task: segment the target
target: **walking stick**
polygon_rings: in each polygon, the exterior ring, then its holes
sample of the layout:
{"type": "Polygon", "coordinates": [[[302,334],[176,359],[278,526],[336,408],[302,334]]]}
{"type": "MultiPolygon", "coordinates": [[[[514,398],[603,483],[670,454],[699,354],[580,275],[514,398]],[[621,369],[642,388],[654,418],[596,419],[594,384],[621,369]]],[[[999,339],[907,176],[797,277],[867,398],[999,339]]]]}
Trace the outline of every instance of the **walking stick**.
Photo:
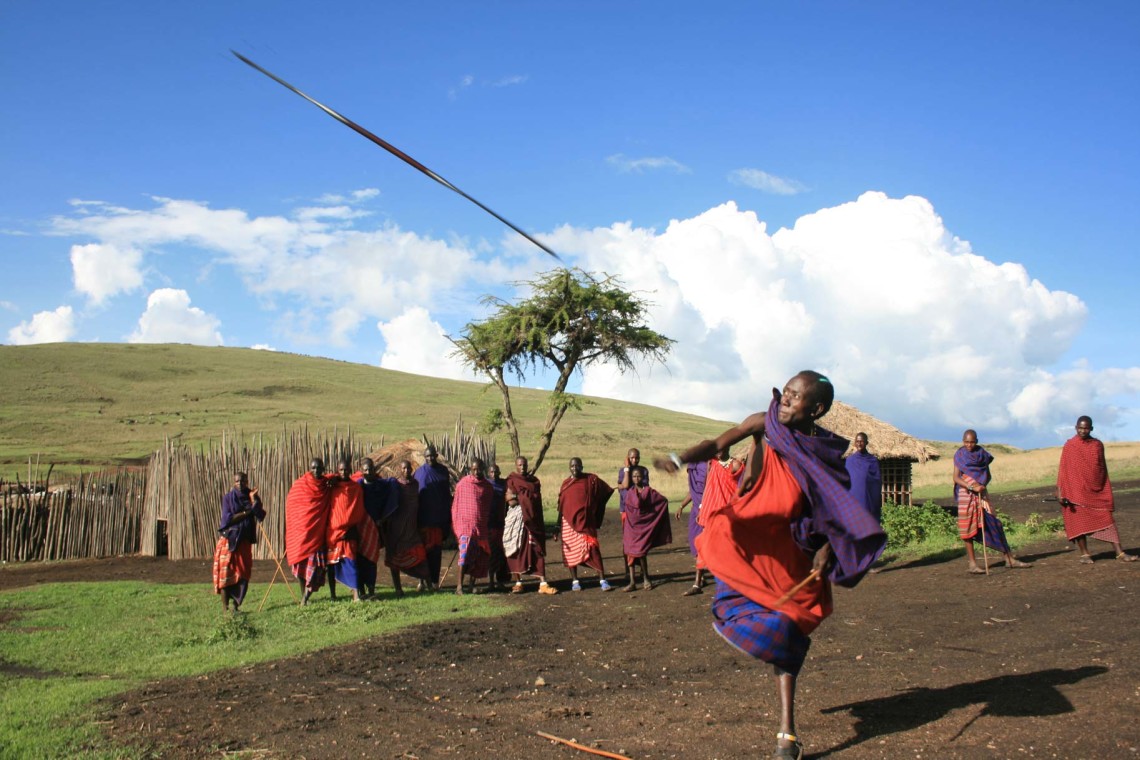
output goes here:
{"type": "Polygon", "coordinates": [[[983,559],[985,574],[989,576],[988,555],[985,537],[985,522],[984,518],[986,513],[985,507],[985,503],[978,494],[977,501],[980,512],[980,528],[982,537],[983,559]]]}
{"type": "Polygon", "coordinates": [[[777,600],[773,606],[778,607],[786,602],[799,591],[809,584],[820,577],[823,569],[813,569],[803,580],[799,582],[777,600]]]}
{"type": "Polygon", "coordinates": [[[454,552],[452,557],[440,578],[438,585],[441,589],[448,574],[458,555],[459,552],[458,549],[454,552]]]}
{"type": "Polygon", "coordinates": [[[269,536],[267,531],[261,525],[261,535],[265,540],[272,557],[276,564],[276,568],[264,595],[257,609],[258,613],[262,610],[277,576],[280,575],[285,583],[295,601],[299,602],[296,593],[289,579],[285,574],[278,555],[269,536]]]}

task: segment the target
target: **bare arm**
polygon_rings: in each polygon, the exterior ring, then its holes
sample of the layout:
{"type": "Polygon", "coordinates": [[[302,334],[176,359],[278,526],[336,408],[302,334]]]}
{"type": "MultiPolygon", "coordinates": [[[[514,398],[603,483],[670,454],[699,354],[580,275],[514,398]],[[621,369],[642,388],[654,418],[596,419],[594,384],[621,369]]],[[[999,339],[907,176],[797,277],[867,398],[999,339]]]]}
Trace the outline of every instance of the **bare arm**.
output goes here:
{"type": "MultiPolygon", "coordinates": [[[[751,435],[758,441],[764,435],[766,412],[758,412],[748,417],[737,425],[727,430],[715,439],[706,439],[684,451],[679,456],[681,463],[707,461],[713,458],[718,450],[729,448],[736,443],[751,435]]],[[[676,472],[678,468],[670,458],[658,458],[654,460],[654,467],[670,473],[676,472]]]]}

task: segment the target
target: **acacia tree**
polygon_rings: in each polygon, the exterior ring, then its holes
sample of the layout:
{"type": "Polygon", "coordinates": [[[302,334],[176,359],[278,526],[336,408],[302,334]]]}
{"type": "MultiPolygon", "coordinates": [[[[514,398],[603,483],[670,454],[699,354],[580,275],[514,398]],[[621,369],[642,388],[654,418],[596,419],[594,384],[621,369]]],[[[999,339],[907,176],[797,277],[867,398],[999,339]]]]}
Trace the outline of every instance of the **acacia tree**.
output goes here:
{"type": "Polygon", "coordinates": [[[541,368],[557,370],[558,376],[551,394],[537,454],[531,458],[534,472],[538,470],[551,443],[555,429],[569,408],[578,408],[577,399],[565,390],[573,374],[596,364],[613,363],[622,373],[635,369],[635,358],[663,362],[674,342],[644,324],[649,302],[624,289],[616,276],[602,275],[600,280],[578,268],[560,268],[539,275],[535,280],[516,284],[529,286],[532,295],[517,304],[492,296],[485,296],[482,303],[494,306],[494,312],[482,321],[467,323],[459,338],[453,340],[457,354],[467,365],[487,376],[502,394],[502,423],[506,428],[514,457],[521,456],[518,425],[512,411],[507,375],[512,374],[522,383],[528,374],[541,368]]]}

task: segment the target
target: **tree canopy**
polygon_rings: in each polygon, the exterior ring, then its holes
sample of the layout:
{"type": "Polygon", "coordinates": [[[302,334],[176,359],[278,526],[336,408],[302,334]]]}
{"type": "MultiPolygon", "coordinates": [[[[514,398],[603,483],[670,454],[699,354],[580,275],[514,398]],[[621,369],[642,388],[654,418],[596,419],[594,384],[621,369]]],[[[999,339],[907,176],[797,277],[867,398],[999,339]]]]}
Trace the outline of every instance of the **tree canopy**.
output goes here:
{"type": "Polygon", "coordinates": [[[469,366],[486,375],[499,389],[503,400],[503,419],[515,457],[521,456],[518,427],[512,413],[506,375],[513,375],[521,382],[538,369],[551,369],[559,373],[550,397],[549,407],[537,454],[531,458],[533,471],[538,469],[565,412],[577,406],[577,399],[565,391],[572,374],[595,364],[614,364],[622,373],[636,369],[638,359],[663,362],[674,343],[645,324],[649,303],[638,295],[625,289],[617,276],[603,274],[598,278],[580,269],[561,268],[540,274],[535,280],[517,284],[529,286],[530,296],[515,304],[493,296],[485,296],[482,302],[495,308],[485,320],[467,323],[459,338],[453,339],[458,355],[469,366]]]}

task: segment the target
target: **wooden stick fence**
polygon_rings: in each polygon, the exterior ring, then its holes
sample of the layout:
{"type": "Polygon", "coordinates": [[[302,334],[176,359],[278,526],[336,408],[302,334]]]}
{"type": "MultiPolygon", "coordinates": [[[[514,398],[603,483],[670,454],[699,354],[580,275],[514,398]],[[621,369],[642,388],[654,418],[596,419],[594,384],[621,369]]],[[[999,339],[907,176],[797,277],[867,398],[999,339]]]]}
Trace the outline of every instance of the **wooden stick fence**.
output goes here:
{"type": "Polygon", "coordinates": [[[37,493],[25,492],[10,492],[0,495],[0,561],[48,561],[133,554],[139,551],[140,529],[145,491],[145,474],[121,470],[116,472],[84,475],[71,485],[37,493]]]}
{"type": "MultiPolygon", "coordinates": [[[[170,441],[152,456],[148,472],[147,498],[143,516],[144,534],[140,549],[142,554],[154,556],[160,553],[161,529],[166,528],[166,551],[171,559],[207,558],[212,556],[216,542],[222,496],[232,487],[234,473],[239,471],[248,473],[251,486],[257,488],[267,512],[262,527],[278,550],[283,551],[285,503],[290,486],[306,470],[312,457],[321,458],[330,470],[346,455],[354,464],[371,448],[369,444],[358,444],[350,431],[310,433],[306,427],[299,430],[286,430],[274,437],[259,435],[247,441],[243,436],[227,435],[220,440],[195,449],[170,441]]],[[[268,542],[261,541],[254,548],[254,558],[265,559],[271,557],[268,542]]]]}

